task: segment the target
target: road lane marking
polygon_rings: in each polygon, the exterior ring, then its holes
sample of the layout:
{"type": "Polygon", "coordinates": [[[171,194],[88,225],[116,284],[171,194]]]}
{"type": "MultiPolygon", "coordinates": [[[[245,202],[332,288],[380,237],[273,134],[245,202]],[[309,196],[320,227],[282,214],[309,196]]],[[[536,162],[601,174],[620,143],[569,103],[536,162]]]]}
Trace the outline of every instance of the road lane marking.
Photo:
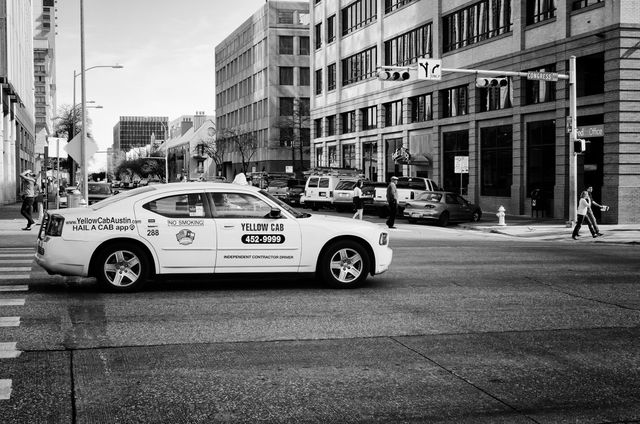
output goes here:
{"type": "Polygon", "coordinates": [[[0,379],[0,400],[8,400],[10,397],[12,389],[11,387],[12,385],[12,380],[10,379],[0,379]]]}
{"type": "Polygon", "coordinates": [[[9,285],[5,286],[0,286],[0,292],[7,292],[24,291],[28,291],[29,287],[28,285],[9,285]]]}
{"type": "Polygon", "coordinates": [[[24,306],[25,302],[25,299],[0,299],[0,306],[24,306]]]}
{"type": "Polygon", "coordinates": [[[0,317],[0,327],[16,327],[20,325],[20,317],[0,317]]]}
{"type": "Polygon", "coordinates": [[[17,342],[5,342],[0,344],[0,359],[18,358],[22,352],[17,349],[17,342]]]}

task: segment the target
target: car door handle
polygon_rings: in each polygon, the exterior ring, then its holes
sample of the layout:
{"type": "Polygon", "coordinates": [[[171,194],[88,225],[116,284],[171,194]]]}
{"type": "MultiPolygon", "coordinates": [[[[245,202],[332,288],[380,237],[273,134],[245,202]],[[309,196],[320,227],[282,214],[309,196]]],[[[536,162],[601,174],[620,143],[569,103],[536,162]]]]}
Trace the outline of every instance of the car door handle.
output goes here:
{"type": "Polygon", "coordinates": [[[224,225],[223,228],[226,229],[231,229],[235,227],[234,225],[224,225]]]}

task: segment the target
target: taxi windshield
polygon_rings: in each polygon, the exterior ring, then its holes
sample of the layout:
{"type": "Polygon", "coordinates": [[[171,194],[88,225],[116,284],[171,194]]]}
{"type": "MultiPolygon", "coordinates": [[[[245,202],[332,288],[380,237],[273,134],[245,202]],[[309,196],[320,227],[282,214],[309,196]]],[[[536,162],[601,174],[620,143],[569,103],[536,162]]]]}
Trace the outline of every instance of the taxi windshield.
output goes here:
{"type": "Polygon", "coordinates": [[[260,193],[274,202],[277,203],[280,208],[285,210],[297,218],[305,218],[311,216],[310,214],[302,212],[292,207],[288,204],[273,196],[265,190],[260,190],[260,193]]]}

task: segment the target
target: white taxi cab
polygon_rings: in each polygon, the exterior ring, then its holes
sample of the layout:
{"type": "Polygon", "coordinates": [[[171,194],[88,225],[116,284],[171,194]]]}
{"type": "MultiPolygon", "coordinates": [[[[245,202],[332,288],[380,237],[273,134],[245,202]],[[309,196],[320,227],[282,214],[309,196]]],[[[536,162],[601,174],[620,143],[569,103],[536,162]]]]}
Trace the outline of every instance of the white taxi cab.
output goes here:
{"type": "Polygon", "coordinates": [[[36,262],[50,273],[68,276],[93,276],[107,289],[124,292],[137,290],[147,281],[157,276],[176,274],[301,273],[317,274],[329,287],[350,288],[362,285],[367,277],[387,271],[392,259],[392,251],[389,247],[389,233],[384,227],[364,221],[303,213],[256,187],[224,183],[175,183],[147,186],[123,192],[87,207],[48,211],[38,234],[36,262]]]}

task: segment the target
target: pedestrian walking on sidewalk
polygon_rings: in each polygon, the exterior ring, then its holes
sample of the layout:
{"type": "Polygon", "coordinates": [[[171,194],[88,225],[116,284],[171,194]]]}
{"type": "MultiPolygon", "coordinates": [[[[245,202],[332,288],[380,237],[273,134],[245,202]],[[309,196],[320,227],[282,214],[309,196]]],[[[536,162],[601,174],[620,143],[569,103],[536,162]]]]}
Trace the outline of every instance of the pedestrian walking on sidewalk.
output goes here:
{"type": "Polygon", "coordinates": [[[353,216],[353,220],[357,218],[361,220],[363,219],[363,206],[362,191],[361,189],[362,185],[362,181],[358,180],[354,189],[353,199],[354,207],[356,211],[353,216]]]}
{"type": "MultiPolygon", "coordinates": [[[[577,221],[572,234],[572,237],[575,241],[579,235],[579,232],[587,214],[590,204],[589,197],[587,191],[583,191],[581,194],[577,210],[577,221]]],[[[591,225],[591,224],[587,218],[586,222],[591,233],[593,238],[597,238],[597,234],[591,225]]]]}
{"type": "Polygon", "coordinates": [[[33,204],[34,204],[36,176],[31,170],[27,170],[20,174],[22,180],[22,202],[21,213],[27,220],[27,226],[21,229],[25,231],[31,230],[32,226],[35,222],[32,217],[33,204]]]}
{"type": "Polygon", "coordinates": [[[398,197],[396,185],[398,179],[396,176],[392,176],[389,184],[387,187],[386,195],[389,209],[389,216],[386,222],[387,226],[392,229],[395,229],[395,220],[397,209],[398,201],[398,197]]]}
{"type": "Polygon", "coordinates": [[[586,190],[587,191],[590,203],[589,209],[587,211],[587,218],[591,224],[595,232],[599,236],[603,236],[599,229],[595,216],[592,209],[593,206],[603,209],[603,206],[597,203],[593,199],[593,187],[589,186],[586,190]]]}

